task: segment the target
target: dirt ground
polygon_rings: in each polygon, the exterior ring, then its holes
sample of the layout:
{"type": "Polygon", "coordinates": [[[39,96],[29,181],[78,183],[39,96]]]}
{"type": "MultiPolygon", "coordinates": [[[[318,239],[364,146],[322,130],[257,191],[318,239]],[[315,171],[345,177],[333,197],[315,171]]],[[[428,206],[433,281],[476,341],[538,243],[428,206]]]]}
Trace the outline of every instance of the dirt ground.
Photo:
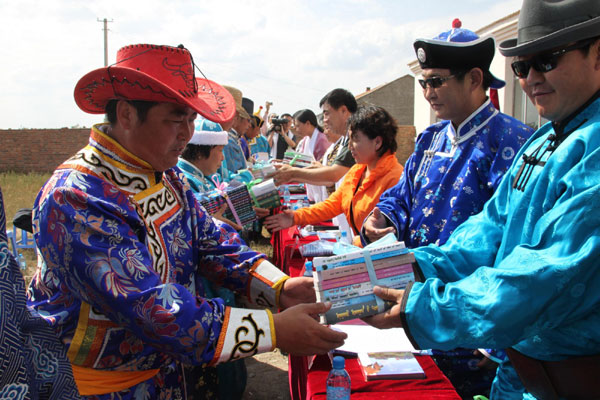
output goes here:
{"type": "MultiPolygon", "coordinates": [[[[261,354],[246,359],[246,364],[248,375],[246,388],[243,400],[287,400],[292,399],[289,392],[288,375],[288,356],[283,356],[277,348],[275,351],[261,354]]],[[[269,240],[270,235],[264,228],[261,235],[263,236],[247,242],[251,248],[272,257],[272,247],[269,240]]]]}
{"type": "Polygon", "coordinates": [[[291,399],[289,391],[288,380],[288,357],[283,355],[276,349],[274,352],[259,354],[253,357],[246,359],[246,364],[248,375],[247,386],[242,400],[287,400],[291,399]]]}

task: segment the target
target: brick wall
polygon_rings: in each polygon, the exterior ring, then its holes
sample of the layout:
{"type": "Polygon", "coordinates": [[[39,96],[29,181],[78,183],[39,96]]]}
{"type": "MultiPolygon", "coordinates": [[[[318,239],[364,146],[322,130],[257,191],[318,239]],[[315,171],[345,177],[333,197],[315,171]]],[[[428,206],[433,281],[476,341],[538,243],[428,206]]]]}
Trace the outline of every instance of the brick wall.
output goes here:
{"type": "Polygon", "coordinates": [[[37,129],[15,130],[0,130],[0,172],[6,172],[10,171],[22,173],[33,172],[51,172],[64,161],[73,155],[87,144],[90,131],[90,128],[76,129],[61,128],[63,129],[37,129]]]}
{"type": "Polygon", "coordinates": [[[406,161],[414,150],[416,135],[416,129],[414,126],[400,125],[398,131],[396,139],[397,139],[398,148],[396,154],[398,161],[404,166],[406,161]]]}
{"type": "MultiPolygon", "coordinates": [[[[16,130],[0,130],[0,172],[7,172],[11,171],[20,173],[35,172],[52,172],[55,168],[82,148],[88,143],[90,128],[78,129],[38,129],[16,130]]],[[[399,161],[403,166],[414,149],[416,131],[414,126],[400,125],[397,136],[398,149],[396,155],[399,161]]]]}
{"type": "Polygon", "coordinates": [[[406,75],[393,81],[367,91],[356,96],[358,104],[370,103],[382,107],[388,111],[392,117],[394,117],[399,125],[414,125],[414,77],[410,75],[406,75]]]}

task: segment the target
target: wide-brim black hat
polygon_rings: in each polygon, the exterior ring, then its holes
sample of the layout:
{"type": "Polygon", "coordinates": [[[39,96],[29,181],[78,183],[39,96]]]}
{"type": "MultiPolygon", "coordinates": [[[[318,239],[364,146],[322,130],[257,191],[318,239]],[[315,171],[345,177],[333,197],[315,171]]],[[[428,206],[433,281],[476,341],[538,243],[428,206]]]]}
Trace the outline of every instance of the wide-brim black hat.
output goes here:
{"type": "Polygon", "coordinates": [[[600,36],[600,0],[524,0],[521,10],[518,23],[518,38],[503,41],[499,48],[501,54],[508,57],[534,54],[562,46],[574,42],[600,36]]]}

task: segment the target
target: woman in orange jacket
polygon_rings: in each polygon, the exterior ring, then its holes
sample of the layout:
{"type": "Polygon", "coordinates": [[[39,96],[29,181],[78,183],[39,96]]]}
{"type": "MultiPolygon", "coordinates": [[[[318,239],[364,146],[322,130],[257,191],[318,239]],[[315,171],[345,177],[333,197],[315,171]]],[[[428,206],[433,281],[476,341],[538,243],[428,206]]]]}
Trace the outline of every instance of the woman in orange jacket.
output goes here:
{"type": "MultiPolygon", "coordinates": [[[[394,120],[385,109],[377,106],[368,105],[359,107],[357,111],[349,118],[349,148],[357,163],[347,173],[341,186],[326,200],[310,207],[294,211],[286,210],[282,213],[269,217],[265,221],[265,227],[270,230],[277,231],[295,225],[302,225],[313,224],[328,220],[340,214],[344,213],[352,228],[355,235],[359,234],[364,220],[378,203],[380,195],[386,190],[396,184],[402,174],[403,168],[398,162],[395,155],[397,147],[396,139],[397,125],[394,120]]],[[[355,244],[360,243],[357,235],[355,244]]]]}

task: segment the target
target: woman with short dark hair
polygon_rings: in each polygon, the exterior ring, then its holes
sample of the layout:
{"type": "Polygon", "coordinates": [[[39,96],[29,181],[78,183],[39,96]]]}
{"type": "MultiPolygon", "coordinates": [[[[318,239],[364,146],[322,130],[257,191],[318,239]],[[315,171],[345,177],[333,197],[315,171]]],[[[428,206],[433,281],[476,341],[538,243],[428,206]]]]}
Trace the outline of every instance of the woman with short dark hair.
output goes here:
{"type": "MultiPolygon", "coordinates": [[[[341,186],[326,200],[310,207],[294,211],[286,210],[282,213],[269,217],[265,221],[265,226],[271,230],[276,231],[295,225],[302,225],[313,224],[328,220],[340,214],[344,213],[355,235],[359,234],[364,220],[376,205],[380,196],[383,192],[397,183],[404,169],[398,162],[395,155],[397,146],[395,138],[397,129],[397,124],[387,111],[380,107],[371,105],[364,105],[359,107],[349,120],[349,148],[356,161],[355,165],[348,171],[341,186]]],[[[360,245],[360,238],[356,236],[354,243],[360,245]]]]}

